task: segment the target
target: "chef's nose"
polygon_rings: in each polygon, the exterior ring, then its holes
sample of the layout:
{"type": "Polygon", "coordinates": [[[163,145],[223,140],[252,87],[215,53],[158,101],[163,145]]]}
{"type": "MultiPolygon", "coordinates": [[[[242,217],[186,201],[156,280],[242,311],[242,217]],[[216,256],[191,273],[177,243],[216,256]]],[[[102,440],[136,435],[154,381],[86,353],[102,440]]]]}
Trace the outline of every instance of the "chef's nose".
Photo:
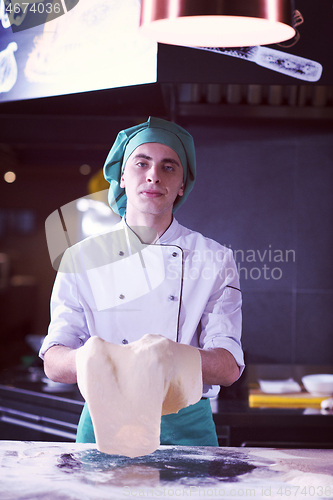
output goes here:
{"type": "Polygon", "coordinates": [[[157,166],[153,165],[152,165],[150,169],[147,172],[147,177],[146,179],[148,183],[159,183],[160,181],[160,177],[159,172],[157,166]]]}

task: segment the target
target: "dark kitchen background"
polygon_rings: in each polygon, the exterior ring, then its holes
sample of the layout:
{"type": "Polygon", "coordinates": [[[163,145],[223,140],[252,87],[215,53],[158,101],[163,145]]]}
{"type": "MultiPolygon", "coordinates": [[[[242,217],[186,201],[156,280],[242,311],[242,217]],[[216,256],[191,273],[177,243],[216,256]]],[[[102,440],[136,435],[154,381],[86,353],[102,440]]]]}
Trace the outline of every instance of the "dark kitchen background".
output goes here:
{"type": "Polygon", "coordinates": [[[232,248],[239,268],[243,298],[243,342],[247,363],[329,365],[333,363],[333,265],[332,256],[333,234],[333,141],[332,8],[331,3],[322,0],[315,4],[311,1],[298,2],[305,21],[299,28],[300,40],[292,47],[272,46],[277,50],[307,58],[322,64],[323,72],[319,81],[310,82],[261,67],[251,61],[195,49],[160,45],[158,49],[158,74],[156,83],[0,103],[0,252],[1,256],[0,321],[0,361],[2,369],[35,362],[36,354],[26,337],[46,335],[49,321],[49,301],[55,275],[49,256],[45,233],[45,222],[48,216],[60,207],[88,194],[88,182],[101,168],[118,131],[146,119],[151,115],[176,121],[193,134],[197,151],[198,177],[194,190],[186,203],[175,215],[179,222],[232,248]],[[17,177],[14,183],[6,183],[2,175],[13,170],[17,177]]]}

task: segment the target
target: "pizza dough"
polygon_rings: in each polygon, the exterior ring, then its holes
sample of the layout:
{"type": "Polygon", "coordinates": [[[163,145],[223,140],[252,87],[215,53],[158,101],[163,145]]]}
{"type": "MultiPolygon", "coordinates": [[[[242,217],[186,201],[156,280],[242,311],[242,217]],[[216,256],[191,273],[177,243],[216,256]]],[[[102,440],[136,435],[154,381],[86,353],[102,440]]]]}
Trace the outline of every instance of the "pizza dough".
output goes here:
{"type": "Polygon", "coordinates": [[[198,402],[202,395],[201,357],[197,348],[174,342],[162,336],[149,334],[136,341],[126,345],[117,345],[107,342],[96,336],[90,338],[82,348],[78,349],[76,358],[78,386],[82,395],[87,402],[95,433],[97,447],[99,451],[110,454],[124,455],[132,458],[149,454],[155,451],[160,446],[160,433],[161,415],[176,413],[182,408],[198,402]]]}

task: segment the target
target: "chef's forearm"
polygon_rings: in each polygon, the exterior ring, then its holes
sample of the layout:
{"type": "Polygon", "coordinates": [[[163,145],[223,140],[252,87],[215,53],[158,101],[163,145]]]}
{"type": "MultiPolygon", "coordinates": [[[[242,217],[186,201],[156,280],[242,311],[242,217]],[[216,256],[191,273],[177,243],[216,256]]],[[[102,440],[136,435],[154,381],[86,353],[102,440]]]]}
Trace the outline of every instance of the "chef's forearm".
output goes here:
{"type": "Polygon", "coordinates": [[[47,350],[44,356],[44,371],[48,378],[56,382],[67,383],[77,383],[76,362],[76,350],[65,346],[56,345],[47,350]]]}
{"type": "Polygon", "coordinates": [[[240,370],[234,358],[230,352],[222,348],[216,348],[207,350],[199,349],[201,356],[203,383],[209,385],[215,385],[230,386],[238,379],[240,370]]]}

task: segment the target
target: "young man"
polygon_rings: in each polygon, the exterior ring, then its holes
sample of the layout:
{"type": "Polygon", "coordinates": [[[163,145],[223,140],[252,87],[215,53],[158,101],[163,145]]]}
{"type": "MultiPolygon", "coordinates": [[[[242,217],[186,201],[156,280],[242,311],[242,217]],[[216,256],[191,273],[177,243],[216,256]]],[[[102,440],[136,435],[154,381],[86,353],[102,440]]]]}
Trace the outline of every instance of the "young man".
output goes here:
{"type": "MultiPolygon", "coordinates": [[[[196,445],[218,445],[209,399],[217,395],[220,385],[228,386],[238,379],[244,367],[241,345],[241,296],[238,277],[231,250],[180,225],[173,216],[173,212],[184,202],[194,184],[196,169],[194,144],[191,135],[176,124],[152,117],[147,122],[120,132],[104,165],[104,177],[110,182],[109,201],[111,208],[123,218],[113,231],[87,239],[70,248],[65,254],[55,282],[51,300],[52,312],[50,328],[41,350],[46,374],[51,380],[68,383],[76,383],[76,350],[94,335],[119,345],[137,340],[147,333],[160,334],[174,341],[197,347],[201,355],[203,384],[203,398],[196,404],[182,410],[177,414],[162,416],[161,444],[196,445]],[[137,267],[124,267],[124,262],[131,258],[137,267]]],[[[86,405],[79,423],[78,442],[94,442],[94,435],[88,410],[86,405]]]]}

